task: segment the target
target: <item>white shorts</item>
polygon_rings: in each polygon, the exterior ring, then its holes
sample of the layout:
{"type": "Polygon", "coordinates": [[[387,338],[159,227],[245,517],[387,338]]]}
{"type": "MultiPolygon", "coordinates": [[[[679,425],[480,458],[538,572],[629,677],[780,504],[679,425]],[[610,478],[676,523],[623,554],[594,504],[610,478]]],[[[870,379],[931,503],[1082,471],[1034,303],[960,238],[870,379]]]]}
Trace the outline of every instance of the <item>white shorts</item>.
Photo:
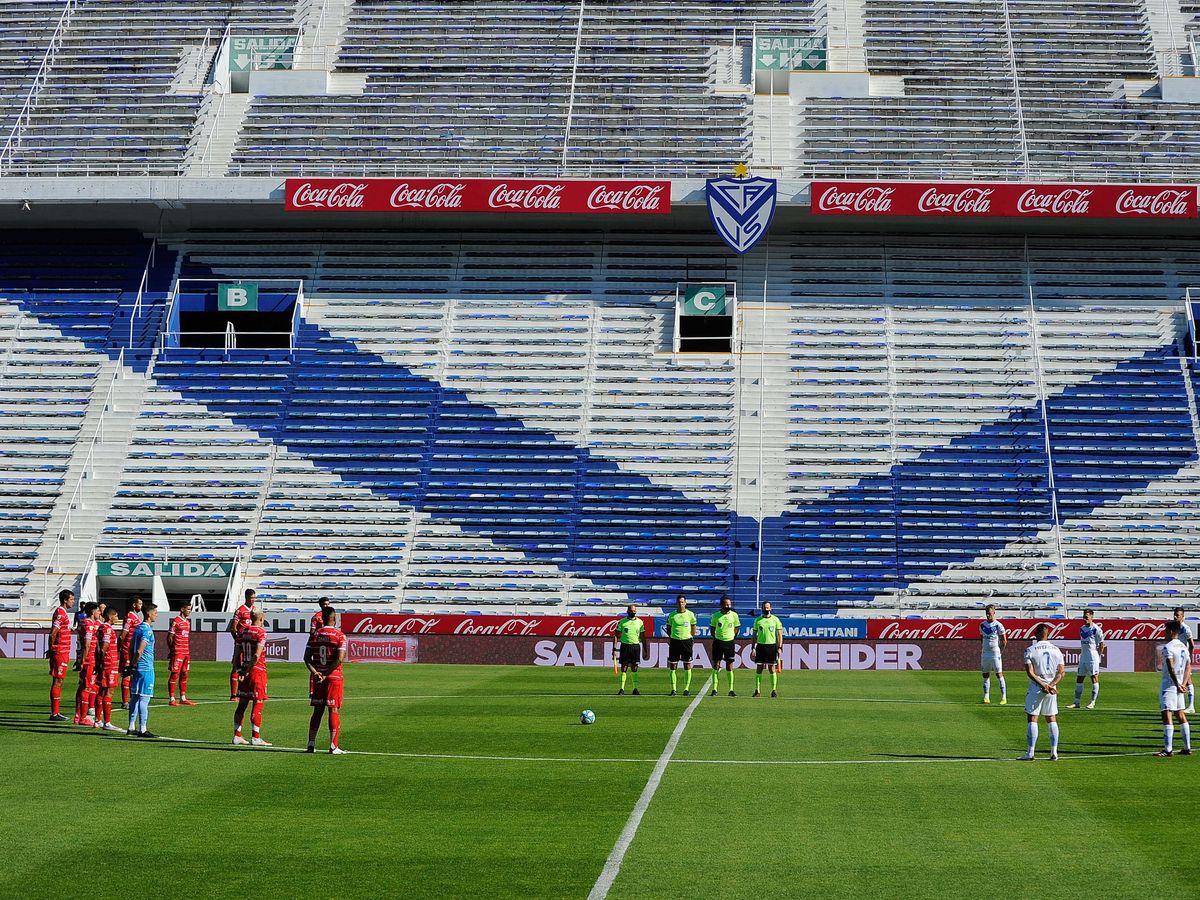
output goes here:
{"type": "Polygon", "coordinates": [[[1100,659],[1098,655],[1081,655],[1079,659],[1077,670],[1077,676],[1097,676],[1100,672],[1100,659]]]}
{"type": "Polygon", "coordinates": [[[1027,692],[1025,704],[1025,710],[1028,715],[1056,716],[1058,712],[1057,701],[1057,694],[1048,694],[1038,689],[1032,689],[1027,692]]]}
{"type": "Polygon", "coordinates": [[[998,651],[990,651],[986,650],[982,652],[981,661],[981,672],[986,675],[992,673],[1003,674],[1002,654],[998,651]]]}
{"type": "Polygon", "coordinates": [[[1162,690],[1160,697],[1160,710],[1171,711],[1181,711],[1185,709],[1187,705],[1187,695],[1186,691],[1180,691],[1173,687],[1162,690]]]}

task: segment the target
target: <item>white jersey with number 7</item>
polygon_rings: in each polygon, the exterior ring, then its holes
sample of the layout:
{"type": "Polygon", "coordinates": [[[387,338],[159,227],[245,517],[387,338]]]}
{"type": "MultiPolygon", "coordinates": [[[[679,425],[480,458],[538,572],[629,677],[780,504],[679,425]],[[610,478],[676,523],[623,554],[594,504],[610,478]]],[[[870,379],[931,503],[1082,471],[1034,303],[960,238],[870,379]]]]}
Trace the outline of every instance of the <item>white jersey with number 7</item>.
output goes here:
{"type": "MultiPolygon", "coordinates": [[[[1060,650],[1051,641],[1041,641],[1032,645],[1025,651],[1024,660],[1027,665],[1031,665],[1035,675],[1043,682],[1051,682],[1055,677],[1059,666],[1063,665],[1064,659],[1060,650]]],[[[1035,689],[1036,685],[1030,684],[1031,689],[1035,689]]]]}

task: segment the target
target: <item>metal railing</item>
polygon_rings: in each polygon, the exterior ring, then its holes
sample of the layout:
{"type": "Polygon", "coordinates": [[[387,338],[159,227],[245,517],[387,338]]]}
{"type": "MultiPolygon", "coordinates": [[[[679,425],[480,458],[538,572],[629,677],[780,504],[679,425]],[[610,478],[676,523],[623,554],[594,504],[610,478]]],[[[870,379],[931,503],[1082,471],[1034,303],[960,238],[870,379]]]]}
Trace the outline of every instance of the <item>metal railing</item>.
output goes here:
{"type": "Polygon", "coordinates": [[[240,350],[284,350],[282,343],[278,346],[238,346],[238,338],[261,337],[272,337],[287,338],[286,348],[290,353],[295,351],[295,332],[264,332],[238,331],[229,322],[223,331],[165,331],[160,335],[159,352],[164,354],[171,350],[222,350],[229,352],[240,350]],[[193,346],[182,344],[181,339],[196,337],[221,337],[223,346],[193,346]]]}
{"type": "MultiPolygon", "coordinates": [[[[349,157],[345,161],[314,163],[265,160],[261,163],[244,162],[208,169],[201,163],[187,168],[182,163],[114,162],[92,162],[10,165],[3,174],[8,177],[188,177],[285,179],[294,177],[355,178],[585,178],[702,180],[733,172],[734,162],[705,165],[604,165],[573,164],[565,167],[557,165],[457,164],[450,162],[363,162],[349,157]]],[[[1003,182],[1124,183],[1177,183],[1200,180],[1200,160],[1193,170],[1180,170],[1179,165],[1114,167],[1030,162],[1028,170],[1015,158],[1010,165],[930,164],[913,165],[812,163],[773,166],[750,165],[751,174],[799,182],[822,179],[849,180],[949,180],[1003,182]]]]}
{"type": "Polygon", "coordinates": [[[132,349],[136,322],[141,315],[144,295],[150,272],[155,262],[157,242],[157,237],[152,242],[138,290],[133,309],[131,310],[130,319],[129,337],[126,347],[132,349]]]}
{"type": "Polygon", "coordinates": [[[1185,48],[1176,48],[1156,54],[1158,72],[1161,77],[1200,77],[1200,68],[1197,64],[1197,48],[1193,45],[1185,48]]]}
{"type": "Polygon", "coordinates": [[[69,23],[71,15],[77,7],[79,0],[66,0],[63,9],[26,97],[23,105],[15,119],[12,129],[4,146],[0,151],[0,173],[11,159],[13,153],[19,145],[24,132],[37,102],[38,95],[48,79],[56,53],[62,46],[64,33],[69,23]]]}
{"type": "Polygon", "coordinates": [[[124,379],[124,348],[118,354],[115,368],[103,401],[96,429],[82,463],[81,470],[73,491],[68,500],[63,522],[55,539],[53,548],[44,573],[48,577],[59,557],[64,539],[74,541],[74,535],[71,529],[73,512],[76,508],[83,509],[82,495],[85,482],[94,477],[96,459],[95,454],[97,445],[105,443],[105,419],[113,404],[113,397],[117,382],[124,379]]]}

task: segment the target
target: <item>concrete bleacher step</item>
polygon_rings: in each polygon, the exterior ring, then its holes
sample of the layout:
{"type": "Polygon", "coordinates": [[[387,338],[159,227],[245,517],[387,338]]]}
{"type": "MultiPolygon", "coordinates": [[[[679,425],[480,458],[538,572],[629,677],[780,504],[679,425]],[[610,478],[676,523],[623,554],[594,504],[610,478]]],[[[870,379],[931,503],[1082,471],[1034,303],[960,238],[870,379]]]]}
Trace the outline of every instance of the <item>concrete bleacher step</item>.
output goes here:
{"type": "Polygon", "coordinates": [[[189,142],[188,150],[184,162],[184,175],[218,177],[227,174],[246,115],[253,98],[248,94],[221,94],[209,91],[205,96],[189,142]]]}

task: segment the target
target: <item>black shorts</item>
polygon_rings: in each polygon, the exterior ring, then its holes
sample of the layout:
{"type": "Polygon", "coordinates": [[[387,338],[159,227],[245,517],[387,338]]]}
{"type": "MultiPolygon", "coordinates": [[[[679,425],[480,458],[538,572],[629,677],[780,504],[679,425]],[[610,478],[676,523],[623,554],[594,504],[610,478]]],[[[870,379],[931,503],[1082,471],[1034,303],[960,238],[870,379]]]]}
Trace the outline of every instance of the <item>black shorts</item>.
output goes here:
{"type": "Polygon", "coordinates": [[[726,662],[730,663],[734,662],[736,654],[735,641],[724,641],[713,639],[711,649],[711,660],[713,667],[718,667],[721,662],[726,662]]]}
{"type": "Polygon", "coordinates": [[[669,642],[668,663],[691,663],[693,658],[693,639],[675,639],[671,638],[669,642]]]}
{"type": "Polygon", "coordinates": [[[641,644],[620,644],[618,660],[621,666],[636,666],[639,664],[641,655],[641,644]]]}
{"type": "Polygon", "coordinates": [[[761,644],[756,644],[755,653],[755,660],[758,665],[772,665],[778,662],[778,645],[774,644],[761,644]]]}

